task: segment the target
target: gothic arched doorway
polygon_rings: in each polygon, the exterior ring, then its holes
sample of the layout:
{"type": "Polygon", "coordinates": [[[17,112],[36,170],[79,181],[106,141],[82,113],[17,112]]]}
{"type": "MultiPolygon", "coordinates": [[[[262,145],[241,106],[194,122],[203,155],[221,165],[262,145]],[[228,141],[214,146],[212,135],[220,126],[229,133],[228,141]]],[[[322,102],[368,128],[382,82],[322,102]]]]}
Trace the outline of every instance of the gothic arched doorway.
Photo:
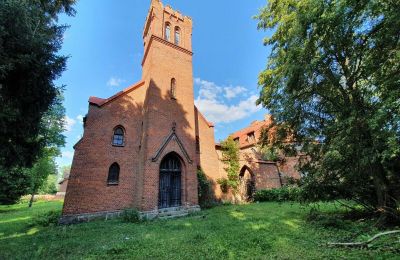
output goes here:
{"type": "Polygon", "coordinates": [[[158,207],[161,208],[176,207],[181,205],[181,162],[178,156],[174,153],[170,153],[164,157],[160,164],[159,181],[159,200],[158,207]]]}
{"type": "Polygon", "coordinates": [[[250,201],[253,200],[254,195],[255,191],[255,178],[253,173],[249,167],[245,165],[246,166],[243,166],[240,172],[239,177],[240,182],[239,189],[242,199],[246,201],[250,201]]]}

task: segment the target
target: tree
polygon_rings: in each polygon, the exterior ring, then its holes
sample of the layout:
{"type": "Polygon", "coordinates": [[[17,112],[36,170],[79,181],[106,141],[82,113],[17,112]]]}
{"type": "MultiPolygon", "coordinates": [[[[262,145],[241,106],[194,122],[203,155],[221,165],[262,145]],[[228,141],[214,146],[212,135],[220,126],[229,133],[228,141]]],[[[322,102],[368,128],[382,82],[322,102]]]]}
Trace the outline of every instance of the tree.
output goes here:
{"type": "Polygon", "coordinates": [[[237,193],[239,184],[239,172],[240,168],[239,159],[239,146],[235,140],[230,136],[227,139],[221,142],[222,158],[223,161],[226,165],[225,169],[227,173],[227,179],[223,178],[217,181],[220,185],[223,190],[231,189],[234,195],[237,193]]]}
{"type": "Polygon", "coordinates": [[[272,49],[266,69],[259,75],[259,83],[262,87],[258,103],[269,109],[274,116],[281,135],[279,144],[290,136],[295,142],[287,145],[286,149],[306,155],[307,159],[300,163],[300,168],[306,176],[302,181],[307,200],[334,199],[341,198],[355,200],[368,208],[378,210],[386,215],[398,216],[400,180],[400,21],[398,13],[400,2],[392,0],[384,1],[330,0],[324,1],[302,0],[271,0],[258,16],[260,29],[270,29],[274,31],[271,37],[265,39],[265,44],[271,45],[272,49]]]}
{"type": "Polygon", "coordinates": [[[31,198],[29,203],[29,207],[31,207],[33,203],[34,199],[34,195],[38,193],[40,189],[44,187],[49,176],[56,173],[56,165],[54,161],[54,158],[50,156],[42,156],[34,165],[30,170],[29,168],[29,174],[31,182],[30,190],[31,198]]]}
{"type": "Polygon", "coordinates": [[[39,133],[36,138],[45,146],[41,148],[39,158],[31,168],[15,167],[8,171],[0,170],[0,203],[7,204],[14,204],[22,195],[31,194],[31,199],[29,205],[31,207],[35,194],[45,185],[49,175],[52,174],[56,174],[56,170],[55,157],[60,155],[60,147],[64,146],[65,142],[65,137],[62,133],[64,128],[64,123],[63,119],[65,114],[65,110],[62,104],[63,99],[61,95],[58,95],[54,101],[50,110],[45,113],[41,120],[39,128],[39,133]]]}
{"type": "Polygon", "coordinates": [[[0,141],[0,166],[4,172],[11,171],[18,172],[19,167],[30,167],[37,160],[41,150],[46,145],[41,138],[37,138],[40,130],[41,119],[53,104],[61,90],[54,82],[65,69],[67,57],[57,54],[61,47],[63,33],[67,26],[57,25],[58,13],[73,15],[75,11],[72,7],[74,0],[2,0],[0,4],[0,141]]]}
{"type": "Polygon", "coordinates": [[[30,181],[29,168],[43,156],[45,148],[50,146],[46,135],[52,135],[51,132],[43,131],[49,109],[58,105],[63,88],[55,85],[54,80],[58,78],[65,69],[67,57],[57,54],[61,47],[63,33],[67,26],[57,25],[58,14],[63,13],[73,16],[75,12],[73,8],[74,0],[5,0],[0,2],[0,203],[12,203],[28,191],[30,181]]]}

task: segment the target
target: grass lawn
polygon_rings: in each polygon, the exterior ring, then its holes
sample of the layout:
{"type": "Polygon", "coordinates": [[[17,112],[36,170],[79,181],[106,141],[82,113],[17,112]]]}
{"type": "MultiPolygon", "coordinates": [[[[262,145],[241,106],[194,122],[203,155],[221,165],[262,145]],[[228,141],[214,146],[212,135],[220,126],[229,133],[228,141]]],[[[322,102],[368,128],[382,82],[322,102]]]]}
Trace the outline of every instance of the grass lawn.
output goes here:
{"type": "MultiPolygon", "coordinates": [[[[364,240],[378,232],[369,221],[351,221],[332,218],[310,222],[306,220],[309,209],[298,204],[282,203],[264,203],[245,205],[222,206],[207,210],[195,215],[178,219],[150,221],[138,224],[126,223],[118,219],[106,221],[99,221],[68,226],[56,226],[44,227],[32,225],[33,219],[39,214],[52,210],[61,210],[62,202],[36,202],[32,208],[28,209],[26,204],[19,204],[11,206],[0,206],[0,259],[72,259],[76,258],[95,259],[157,258],[170,259],[225,259],[258,258],[269,259],[273,258],[284,259],[329,259],[336,258],[359,259],[400,259],[399,237],[392,238],[391,245],[383,244],[375,244],[371,247],[362,249],[332,248],[326,246],[326,242],[364,240]]],[[[340,210],[332,204],[321,204],[321,211],[328,215],[340,210]]]]}

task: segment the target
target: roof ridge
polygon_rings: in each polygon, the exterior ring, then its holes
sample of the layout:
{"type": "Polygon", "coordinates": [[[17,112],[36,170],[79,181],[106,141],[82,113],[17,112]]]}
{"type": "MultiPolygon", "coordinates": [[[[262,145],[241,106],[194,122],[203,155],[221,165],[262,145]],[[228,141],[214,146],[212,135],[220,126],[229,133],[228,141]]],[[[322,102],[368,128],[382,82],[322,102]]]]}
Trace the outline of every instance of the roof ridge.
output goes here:
{"type": "Polygon", "coordinates": [[[143,80],[139,80],[141,81],[137,82],[130,86],[118,92],[112,96],[108,98],[105,99],[92,96],[89,97],[89,103],[92,104],[96,105],[100,107],[112,101],[122,95],[128,93],[141,86],[146,82],[143,80]]]}

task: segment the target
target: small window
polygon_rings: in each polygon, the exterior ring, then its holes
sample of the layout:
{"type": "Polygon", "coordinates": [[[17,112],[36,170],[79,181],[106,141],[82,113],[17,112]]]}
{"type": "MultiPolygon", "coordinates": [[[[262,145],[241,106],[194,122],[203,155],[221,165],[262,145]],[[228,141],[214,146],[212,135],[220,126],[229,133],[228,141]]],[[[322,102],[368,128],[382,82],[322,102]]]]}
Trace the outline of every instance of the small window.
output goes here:
{"type": "Polygon", "coordinates": [[[247,134],[247,140],[250,144],[251,143],[255,142],[255,136],[254,132],[251,132],[247,134]]]}
{"type": "Polygon", "coordinates": [[[239,143],[239,137],[235,138],[234,137],[234,141],[237,143],[239,143]]]}
{"type": "Polygon", "coordinates": [[[124,132],[122,128],[123,127],[116,127],[114,131],[112,143],[115,146],[123,146],[124,144],[124,132]]]}
{"type": "Polygon", "coordinates": [[[165,29],[165,40],[170,41],[170,29],[171,31],[170,26],[167,22],[165,29]]]}
{"type": "Polygon", "coordinates": [[[116,162],[112,164],[109,169],[107,183],[109,185],[118,185],[119,181],[119,176],[120,168],[118,164],[116,162]]]}
{"type": "Polygon", "coordinates": [[[179,27],[175,27],[175,34],[174,41],[175,39],[175,44],[178,45],[180,44],[180,31],[179,27]]]}
{"type": "Polygon", "coordinates": [[[176,99],[176,81],[173,77],[171,80],[170,93],[172,99],[176,99]]]}
{"type": "Polygon", "coordinates": [[[199,136],[196,136],[196,152],[199,153],[200,153],[200,145],[199,136]]]}

